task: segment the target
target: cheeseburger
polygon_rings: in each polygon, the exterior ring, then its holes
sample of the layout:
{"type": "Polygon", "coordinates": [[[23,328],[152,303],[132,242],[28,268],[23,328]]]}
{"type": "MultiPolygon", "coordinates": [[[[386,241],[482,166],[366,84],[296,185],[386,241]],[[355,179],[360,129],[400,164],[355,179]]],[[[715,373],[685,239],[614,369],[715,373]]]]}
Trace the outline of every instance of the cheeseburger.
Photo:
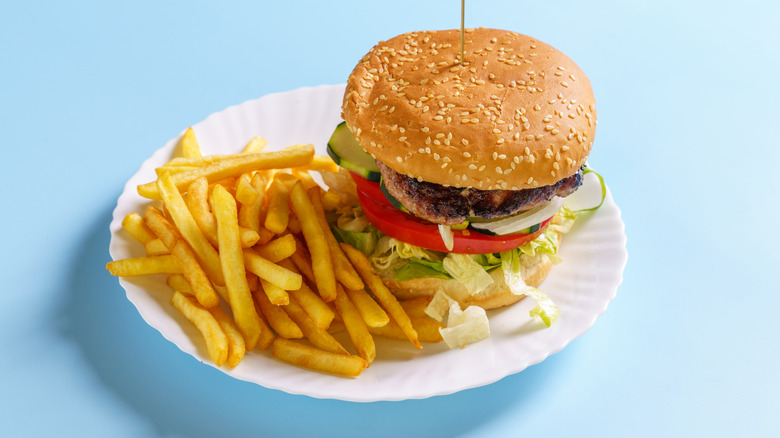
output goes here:
{"type": "Polygon", "coordinates": [[[556,253],[562,235],[574,215],[564,207],[564,200],[582,185],[584,164],[591,150],[596,128],[596,107],[591,85],[582,70],[562,52],[533,38],[501,29],[466,29],[461,60],[461,30],[410,32],[377,44],[361,60],[348,78],[342,109],[343,121],[329,142],[329,151],[343,167],[352,170],[363,212],[370,226],[361,230],[337,229],[343,239],[358,239],[374,231],[376,242],[362,248],[371,258],[382,279],[401,300],[443,291],[462,304],[493,308],[514,303],[540,284],[558,259],[556,253]]]}

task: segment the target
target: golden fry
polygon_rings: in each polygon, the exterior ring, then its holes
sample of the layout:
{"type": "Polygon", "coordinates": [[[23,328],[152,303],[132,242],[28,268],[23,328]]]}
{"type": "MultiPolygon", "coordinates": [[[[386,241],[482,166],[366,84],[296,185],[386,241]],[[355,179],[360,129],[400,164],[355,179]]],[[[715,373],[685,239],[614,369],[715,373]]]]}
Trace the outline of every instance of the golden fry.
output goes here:
{"type": "Polygon", "coordinates": [[[182,156],[186,158],[196,158],[202,156],[199,145],[196,138],[193,128],[189,127],[185,132],[182,137],[179,144],[181,151],[182,156]]]}
{"type": "Polygon", "coordinates": [[[258,191],[251,185],[251,177],[249,173],[244,173],[238,178],[236,186],[236,200],[243,205],[253,204],[257,199],[259,195],[258,191]]]}
{"type": "Polygon", "coordinates": [[[243,150],[243,153],[257,153],[263,151],[268,142],[265,139],[258,136],[254,136],[247,144],[243,150]]]}
{"type": "Polygon", "coordinates": [[[347,350],[329,333],[325,330],[317,326],[301,306],[299,306],[295,300],[291,300],[289,304],[282,307],[285,311],[301,330],[304,336],[315,346],[323,350],[339,354],[348,354],[347,350]]]}
{"type": "Polygon", "coordinates": [[[127,214],[123,219],[122,226],[136,241],[145,244],[152,240],[156,239],[156,237],[145,225],[141,216],[137,212],[127,214]]]}
{"type": "Polygon", "coordinates": [[[294,168],[291,170],[295,173],[297,171],[315,171],[334,172],[338,171],[339,167],[329,156],[319,155],[315,155],[312,160],[308,165],[294,168]]]}
{"type": "Polygon", "coordinates": [[[317,187],[309,190],[309,197],[316,217],[323,231],[332,259],[333,266],[337,280],[348,289],[354,290],[361,289],[365,286],[360,277],[341,249],[338,242],[333,234],[327,221],[320,196],[321,188],[317,187]]]}
{"type": "Polygon", "coordinates": [[[316,285],[316,280],[312,266],[310,254],[304,244],[296,237],[294,237],[296,244],[296,251],[290,256],[290,260],[292,260],[298,270],[312,285],[316,285]]]}
{"type": "Polygon", "coordinates": [[[298,339],[303,337],[302,331],[292,319],[288,315],[281,306],[273,305],[263,291],[256,291],[254,296],[262,313],[273,330],[281,337],[289,339],[298,339]]]}
{"type": "Polygon", "coordinates": [[[425,313],[425,309],[430,303],[432,299],[432,296],[423,296],[415,298],[401,301],[399,302],[411,319],[412,318],[429,318],[428,314],[425,313]]]}
{"type": "Polygon", "coordinates": [[[186,294],[193,295],[191,287],[183,275],[179,274],[170,274],[166,280],[166,284],[175,291],[179,291],[186,294]]]}
{"type": "Polygon", "coordinates": [[[249,249],[244,249],[244,258],[246,269],[256,275],[261,279],[273,284],[285,290],[296,290],[301,287],[302,279],[301,275],[271,262],[249,249]]]}
{"type": "Polygon", "coordinates": [[[205,340],[209,355],[214,363],[218,366],[222,366],[227,359],[229,347],[227,336],[222,329],[219,323],[209,311],[198,304],[193,299],[178,291],[175,291],[171,300],[171,304],[196,326],[203,336],[205,340]]]}
{"type": "Polygon", "coordinates": [[[206,273],[204,272],[189,245],[184,240],[178,239],[170,251],[178,259],[183,271],[183,275],[187,280],[191,287],[194,295],[199,303],[206,308],[212,308],[219,304],[220,298],[214,288],[206,273]]]}
{"type": "MultiPolygon", "coordinates": [[[[256,170],[306,165],[312,160],[314,153],[313,145],[306,145],[297,147],[292,147],[276,152],[265,152],[253,154],[241,154],[229,157],[187,172],[178,173],[172,176],[172,182],[178,190],[182,190],[198,178],[205,176],[210,183],[251,171],[256,170]]],[[[138,192],[141,196],[152,199],[162,199],[162,194],[157,184],[152,182],[138,186],[138,192]]]]}
{"type": "Polygon", "coordinates": [[[362,317],[341,286],[337,284],[337,296],[334,302],[336,308],[345,326],[351,341],[358,355],[367,361],[370,365],[376,356],[376,349],[374,341],[362,317]]]}
{"type": "Polygon", "coordinates": [[[325,211],[330,211],[335,210],[339,207],[342,202],[342,197],[338,194],[332,191],[326,191],[322,196],[322,201],[323,207],[325,211]]]}
{"type": "Polygon", "coordinates": [[[274,343],[272,354],[275,358],[297,366],[338,375],[347,376],[359,376],[368,365],[368,364],[362,357],[356,356],[332,353],[294,341],[281,338],[277,338],[274,343]]]}
{"type": "Polygon", "coordinates": [[[257,254],[271,262],[276,263],[291,256],[296,250],[296,241],[292,234],[286,234],[257,247],[253,249],[257,254]]]}
{"type": "Polygon", "coordinates": [[[107,263],[106,267],[110,274],[119,277],[124,277],[139,276],[157,274],[182,274],[182,269],[176,257],[172,255],[160,255],[162,256],[140,257],[123,259],[110,262],[107,263]]]}
{"type": "Polygon", "coordinates": [[[241,226],[255,231],[259,234],[261,230],[261,221],[264,221],[265,207],[264,208],[265,188],[265,180],[260,173],[255,173],[250,183],[254,189],[258,192],[258,196],[253,203],[240,206],[238,219],[241,226]]]}
{"type": "Polygon", "coordinates": [[[395,297],[384,284],[381,279],[374,271],[369,261],[362,252],[347,244],[342,243],[341,247],[377,300],[387,312],[391,318],[397,322],[406,336],[414,346],[421,350],[422,347],[418,339],[418,335],[413,326],[408,315],[395,297]]]}
{"type": "MultiPolygon", "coordinates": [[[[312,319],[319,328],[327,329],[335,317],[335,313],[327,303],[304,282],[302,282],[300,289],[287,291],[290,297],[296,301],[312,319]]],[[[290,260],[286,259],[279,262],[280,265],[298,274],[298,270],[290,260]]]]}
{"type": "Polygon", "coordinates": [[[268,207],[264,223],[264,227],[278,235],[284,233],[287,228],[290,210],[290,201],[289,190],[281,180],[274,178],[267,192],[268,202],[268,207]]]}
{"type": "Polygon", "coordinates": [[[240,239],[242,248],[250,248],[254,246],[260,239],[259,235],[256,231],[246,228],[240,227],[239,232],[240,230],[240,239]]]}
{"type": "Polygon", "coordinates": [[[195,221],[211,244],[217,246],[217,230],[216,221],[210,209],[208,201],[209,191],[207,178],[203,177],[194,181],[188,186],[187,193],[187,205],[195,221]]]}
{"type": "Polygon", "coordinates": [[[234,198],[222,186],[218,185],[213,189],[210,201],[217,222],[219,245],[220,250],[219,257],[224,276],[225,284],[228,291],[229,302],[235,320],[243,336],[248,350],[252,350],[257,345],[262,329],[263,323],[256,310],[252,296],[248,286],[244,264],[243,251],[240,244],[239,229],[237,218],[237,207],[234,198]]]}
{"type": "Polygon", "coordinates": [[[390,319],[385,311],[363,288],[356,290],[351,290],[347,289],[346,293],[359,312],[366,324],[371,327],[381,327],[387,325],[390,319]]]}
{"type": "MultiPolygon", "coordinates": [[[[421,318],[411,318],[410,321],[417,332],[419,341],[426,343],[437,343],[443,341],[439,330],[443,325],[429,317],[421,318]]],[[[382,327],[368,327],[369,332],[373,335],[406,341],[408,338],[402,329],[395,321],[391,320],[388,324],[382,327]]]]}
{"type": "Polygon", "coordinates": [[[220,262],[220,256],[208,240],[201,230],[187,207],[183,198],[174,184],[169,174],[164,174],[157,179],[160,194],[163,198],[164,203],[183,238],[188,242],[202,263],[202,267],[216,284],[223,285],[225,281],[220,262]]]}
{"type": "Polygon", "coordinates": [[[290,196],[295,212],[301,224],[302,231],[312,257],[312,267],[318,290],[320,294],[326,302],[334,301],[336,293],[336,280],[330,251],[324,231],[319,222],[310,200],[301,182],[296,182],[291,189],[290,196]]]}
{"type": "Polygon", "coordinates": [[[170,222],[164,215],[162,211],[152,206],[149,206],[146,211],[144,217],[144,224],[152,231],[156,238],[160,240],[165,247],[170,251],[177,240],[181,239],[182,237],[178,230],[170,222]]]}
{"type": "Polygon", "coordinates": [[[170,254],[169,250],[160,239],[156,238],[144,244],[147,256],[152,256],[170,254]]]}
{"type": "Polygon", "coordinates": [[[230,367],[235,367],[243,360],[246,350],[246,346],[242,334],[233,320],[220,306],[208,309],[217,321],[227,337],[228,343],[227,365],[230,367]]]}

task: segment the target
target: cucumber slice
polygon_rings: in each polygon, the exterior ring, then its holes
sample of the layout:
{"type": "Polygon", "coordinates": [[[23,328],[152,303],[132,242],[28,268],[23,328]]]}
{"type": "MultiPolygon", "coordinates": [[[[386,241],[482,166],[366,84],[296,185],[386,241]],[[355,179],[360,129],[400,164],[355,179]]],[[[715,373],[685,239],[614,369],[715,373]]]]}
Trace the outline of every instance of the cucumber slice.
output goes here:
{"type": "Polygon", "coordinates": [[[380,189],[390,203],[396,208],[407,213],[408,211],[399,201],[390,194],[382,180],[380,183],[380,189]]]}
{"type": "Polygon", "coordinates": [[[340,166],[354,172],[371,181],[380,182],[381,175],[373,157],[364,150],[348,127],[345,122],[341,122],[335,129],[328,143],[327,152],[332,159],[340,166]]]}
{"type": "Polygon", "coordinates": [[[553,216],[563,205],[564,199],[556,196],[547,204],[538,208],[509,217],[488,222],[470,224],[470,228],[488,234],[502,235],[523,232],[533,232],[538,230],[538,224],[553,216]],[[533,230],[535,226],[537,230],[533,230]]]}

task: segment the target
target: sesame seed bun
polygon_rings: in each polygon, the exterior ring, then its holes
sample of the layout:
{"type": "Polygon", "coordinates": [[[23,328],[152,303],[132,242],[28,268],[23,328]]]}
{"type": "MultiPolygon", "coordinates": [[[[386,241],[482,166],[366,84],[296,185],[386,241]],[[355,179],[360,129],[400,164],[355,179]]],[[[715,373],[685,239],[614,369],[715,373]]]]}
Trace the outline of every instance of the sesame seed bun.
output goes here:
{"type": "Polygon", "coordinates": [[[590,152],[596,129],[596,106],[591,86],[586,76],[572,60],[551,46],[524,35],[504,30],[479,28],[465,30],[465,64],[460,64],[460,30],[426,31],[403,34],[378,44],[359,62],[348,79],[342,110],[345,121],[366,151],[395,171],[422,180],[447,186],[493,190],[518,190],[550,185],[577,172],[590,152]]]}

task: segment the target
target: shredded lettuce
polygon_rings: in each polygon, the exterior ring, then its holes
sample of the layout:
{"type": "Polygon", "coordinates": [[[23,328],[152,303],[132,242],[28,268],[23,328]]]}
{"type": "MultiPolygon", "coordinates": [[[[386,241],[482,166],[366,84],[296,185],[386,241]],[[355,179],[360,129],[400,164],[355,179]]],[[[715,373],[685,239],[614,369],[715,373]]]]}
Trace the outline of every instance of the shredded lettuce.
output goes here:
{"type": "MultiPolygon", "coordinates": [[[[557,254],[558,239],[556,230],[550,227],[549,227],[535,239],[519,247],[514,251],[518,251],[523,254],[534,256],[538,254],[543,254],[549,257],[554,264],[560,263],[562,260],[557,254]]],[[[503,252],[502,254],[502,263],[504,259],[503,252]]]]}
{"type": "Polygon", "coordinates": [[[371,259],[374,265],[381,269],[388,269],[396,260],[419,259],[431,261],[438,261],[441,259],[435,252],[418,247],[387,236],[382,236],[377,243],[376,247],[371,259]]]}
{"type": "Polygon", "coordinates": [[[463,285],[471,295],[477,294],[493,283],[493,279],[485,270],[482,266],[473,259],[471,255],[463,254],[449,253],[443,260],[444,269],[457,281],[463,285]]]}
{"type": "Polygon", "coordinates": [[[517,249],[512,251],[502,252],[501,256],[505,282],[509,287],[512,293],[518,295],[525,295],[530,297],[536,301],[537,306],[529,312],[532,317],[539,316],[548,327],[559,317],[559,310],[549,297],[536,288],[526,285],[522,277],[522,264],[520,258],[520,253],[517,249]]]}
{"type": "Polygon", "coordinates": [[[443,263],[439,261],[435,262],[421,259],[409,259],[405,264],[395,270],[395,276],[398,281],[403,281],[418,278],[433,278],[450,279],[452,278],[444,268],[443,263]]]}

